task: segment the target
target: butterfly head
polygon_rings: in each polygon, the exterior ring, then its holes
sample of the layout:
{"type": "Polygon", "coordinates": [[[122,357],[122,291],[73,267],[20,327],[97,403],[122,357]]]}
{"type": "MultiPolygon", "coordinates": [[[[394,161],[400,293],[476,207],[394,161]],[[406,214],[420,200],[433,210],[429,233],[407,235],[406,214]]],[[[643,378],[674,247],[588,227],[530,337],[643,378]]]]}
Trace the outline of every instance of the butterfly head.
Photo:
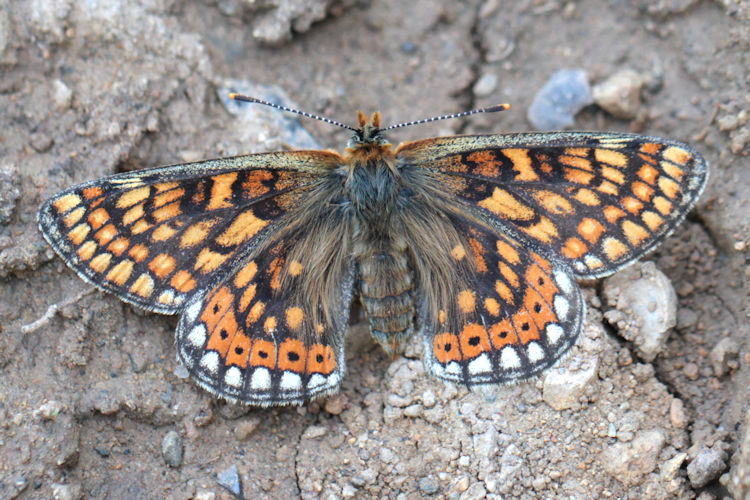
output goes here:
{"type": "Polygon", "coordinates": [[[390,144],[385,135],[381,125],[381,116],[380,112],[374,112],[368,121],[367,116],[360,111],[358,114],[358,127],[354,132],[354,134],[348,143],[348,148],[353,149],[366,149],[379,148],[390,144]]]}

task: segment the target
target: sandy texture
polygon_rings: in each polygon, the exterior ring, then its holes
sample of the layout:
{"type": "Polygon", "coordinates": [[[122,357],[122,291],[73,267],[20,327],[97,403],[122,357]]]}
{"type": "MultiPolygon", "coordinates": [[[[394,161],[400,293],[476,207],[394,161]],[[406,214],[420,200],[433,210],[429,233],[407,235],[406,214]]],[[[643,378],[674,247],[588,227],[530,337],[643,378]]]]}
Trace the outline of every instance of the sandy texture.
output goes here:
{"type": "MultiPolygon", "coordinates": [[[[0,3],[0,444],[0,498],[344,498],[350,497],[437,498],[712,498],[750,495],[747,401],[750,384],[750,352],[747,348],[750,223],[750,99],[750,4],[746,1],[679,0],[618,2],[386,0],[372,2],[307,0],[181,2],[174,0],[104,2],[20,0],[0,3]],[[576,115],[576,128],[643,132],[688,141],[705,155],[712,169],[709,185],[694,213],[651,258],[676,291],[676,326],[650,344],[622,300],[604,301],[597,282],[584,288],[590,311],[580,341],[563,363],[538,380],[477,394],[444,384],[425,375],[417,345],[392,362],[376,347],[361,324],[351,327],[347,374],[340,395],[299,408],[249,409],[218,403],[179,374],[172,340],[176,319],[143,313],[85,285],[54,256],[36,229],[35,212],[44,198],[71,184],[125,170],[240,153],[293,147],[314,137],[323,147],[342,148],[349,133],[322,123],[289,121],[257,109],[251,118],[224,105],[227,78],[260,86],[258,92],[286,93],[300,108],[351,123],[357,109],[382,111],[386,124],[503,102],[514,105],[508,112],[409,128],[392,135],[393,142],[454,132],[527,131],[526,112],[536,92],[556,70],[580,68],[598,85],[622,70],[630,72],[601,86],[642,85],[607,104],[622,120],[592,105],[576,115]]],[[[656,270],[634,271],[633,281],[656,270]]],[[[628,278],[611,285],[627,290],[628,278]]]]}

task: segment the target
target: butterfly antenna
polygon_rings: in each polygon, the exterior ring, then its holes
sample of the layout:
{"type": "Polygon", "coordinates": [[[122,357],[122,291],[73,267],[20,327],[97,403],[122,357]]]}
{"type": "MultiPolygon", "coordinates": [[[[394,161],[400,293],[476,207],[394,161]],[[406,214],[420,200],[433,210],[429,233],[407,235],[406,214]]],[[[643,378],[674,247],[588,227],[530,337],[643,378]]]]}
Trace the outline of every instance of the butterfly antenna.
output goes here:
{"type": "Polygon", "coordinates": [[[260,99],[237,93],[230,93],[229,97],[234,100],[246,102],[262,104],[276,109],[297,114],[305,117],[314,119],[337,126],[354,131],[357,131],[355,128],[328,118],[280,105],[260,99]]]}
{"type": "Polygon", "coordinates": [[[506,110],[510,108],[510,104],[505,103],[488,107],[475,109],[458,113],[444,115],[408,122],[392,125],[382,130],[387,130],[422,124],[447,119],[459,118],[481,113],[492,113],[506,110]]]}

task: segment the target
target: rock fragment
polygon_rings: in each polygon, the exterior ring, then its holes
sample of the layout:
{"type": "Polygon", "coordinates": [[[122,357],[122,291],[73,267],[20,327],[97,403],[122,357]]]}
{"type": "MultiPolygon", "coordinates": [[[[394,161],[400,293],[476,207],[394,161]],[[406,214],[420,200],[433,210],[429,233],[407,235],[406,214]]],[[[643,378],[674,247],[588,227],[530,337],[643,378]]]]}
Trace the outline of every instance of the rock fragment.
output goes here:
{"type": "Polygon", "coordinates": [[[534,128],[544,131],[563,129],[574,125],[574,116],[584,107],[592,103],[593,101],[587,75],[583,70],[561,70],[554,73],[536,95],[527,113],[527,118],[534,128]]]}

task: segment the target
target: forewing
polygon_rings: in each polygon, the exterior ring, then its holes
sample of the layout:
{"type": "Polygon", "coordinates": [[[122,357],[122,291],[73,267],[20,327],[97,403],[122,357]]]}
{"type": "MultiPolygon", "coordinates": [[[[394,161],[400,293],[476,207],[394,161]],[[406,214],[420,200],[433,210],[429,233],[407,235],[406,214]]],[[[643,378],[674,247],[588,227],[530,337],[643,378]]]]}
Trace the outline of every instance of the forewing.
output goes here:
{"type": "Polygon", "coordinates": [[[474,207],[502,231],[510,232],[527,241],[542,253],[555,256],[570,266],[578,277],[591,278],[605,276],[635,260],[659,244],[685,216],[695,204],[706,182],[707,168],[703,157],[686,145],[665,139],[625,134],[577,133],[542,133],[505,135],[463,136],[431,139],[403,144],[396,152],[401,167],[425,168],[446,191],[474,207]]]}
{"type": "Polygon", "coordinates": [[[304,294],[295,293],[310,270],[308,264],[288,257],[294,241],[283,238],[240,265],[215,286],[190,298],[177,326],[176,337],[178,357],[198,384],[215,395],[236,402],[262,406],[296,404],[337,391],[345,369],[343,342],[352,297],[353,267],[349,263],[333,297],[327,297],[335,314],[330,323],[316,321],[311,313],[320,304],[306,304],[304,294]]]}
{"type": "Polygon", "coordinates": [[[340,161],[340,156],[334,153],[310,151],[251,155],[132,172],[85,183],[69,188],[45,202],[38,215],[39,229],[53,248],[80,277],[130,303],[155,312],[173,314],[179,311],[188,296],[204,287],[218,274],[229,272],[263,235],[274,232],[274,222],[297,206],[300,199],[322,175],[340,161]]]}
{"type": "Polygon", "coordinates": [[[456,225],[464,234],[467,244],[452,251],[457,266],[468,260],[473,270],[466,289],[456,290],[458,321],[440,312],[437,325],[430,325],[431,315],[422,310],[420,320],[424,337],[427,366],[440,378],[468,385],[514,382],[526,379],[551,366],[574,344],[580,330],[585,308],[580,289],[571,277],[565,264],[550,260],[523,245],[520,241],[463,219],[456,225]]]}

